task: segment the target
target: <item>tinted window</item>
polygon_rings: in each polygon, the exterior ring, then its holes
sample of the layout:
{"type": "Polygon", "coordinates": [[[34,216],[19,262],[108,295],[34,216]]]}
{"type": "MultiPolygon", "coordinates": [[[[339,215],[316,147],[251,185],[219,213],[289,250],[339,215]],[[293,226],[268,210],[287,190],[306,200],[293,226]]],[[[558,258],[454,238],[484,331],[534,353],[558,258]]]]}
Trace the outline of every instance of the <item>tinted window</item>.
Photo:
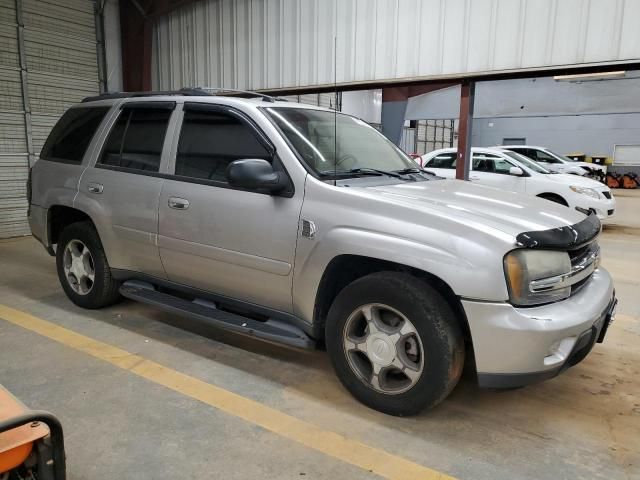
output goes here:
{"type": "Polygon", "coordinates": [[[53,128],[41,152],[41,159],[63,161],[80,164],[92,138],[110,107],[93,107],[91,108],[76,108],[68,110],[60,119],[53,128]]]}
{"type": "Polygon", "coordinates": [[[537,161],[540,162],[548,163],[553,164],[561,163],[560,161],[551,155],[546,153],[546,152],[539,150],[534,150],[532,151],[535,155],[532,158],[537,161]]]}
{"type": "Polygon", "coordinates": [[[184,118],[178,148],[175,173],[182,176],[226,182],[226,170],[229,163],[235,160],[249,158],[270,159],[270,154],[260,142],[250,127],[235,117],[219,112],[193,111],[186,111],[184,118]]]}
{"type": "Polygon", "coordinates": [[[457,153],[453,153],[439,154],[429,160],[425,167],[437,168],[450,169],[455,169],[456,163],[457,153]]]}
{"type": "Polygon", "coordinates": [[[481,172],[503,174],[509,174],[509,170],[513,165],[509,162],[501,157],[488,154],[473,154],[473,170],[477,172],[481,172]]]}
{"type": "Polygon", "coordinates": [[[137,108],[135,109],[124,109],[120,114],[108,137],[100,162],[103,164],[158,173],[161,157],[162,149],[171,111],[162,109],[149,109],[137,108]]]}

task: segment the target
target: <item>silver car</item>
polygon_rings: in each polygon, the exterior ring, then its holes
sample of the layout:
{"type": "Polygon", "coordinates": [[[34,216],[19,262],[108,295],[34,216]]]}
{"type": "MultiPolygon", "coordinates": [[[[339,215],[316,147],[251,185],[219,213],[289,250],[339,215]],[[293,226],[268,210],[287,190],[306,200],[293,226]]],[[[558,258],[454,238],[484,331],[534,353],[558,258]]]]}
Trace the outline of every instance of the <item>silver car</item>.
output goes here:
{"type": "Polygon", "coordinates": [[[178,94],[117,94],[90,98],[67,111],[55,126],[29,176],[30,222],[33,233],[56,259],[60,284],[72,302],[86,308],[103,308],[124,296],[225,329],[298,348],[326,347],[339,379],[352,394],[368,406],[393,415],[411,415],[442,401],[454,389],[466,361],[474,362],[480,387],[502,388],[521,386],[555,376],[583,359],[604,337],[616,305],[612,278],[599,264],[599,219],[545,200],[441,178],[422,170],[393,144],[362,120],[329,110],[262,97],[247,99],[208,95],[198,91],[183,91],[178,94]]]}

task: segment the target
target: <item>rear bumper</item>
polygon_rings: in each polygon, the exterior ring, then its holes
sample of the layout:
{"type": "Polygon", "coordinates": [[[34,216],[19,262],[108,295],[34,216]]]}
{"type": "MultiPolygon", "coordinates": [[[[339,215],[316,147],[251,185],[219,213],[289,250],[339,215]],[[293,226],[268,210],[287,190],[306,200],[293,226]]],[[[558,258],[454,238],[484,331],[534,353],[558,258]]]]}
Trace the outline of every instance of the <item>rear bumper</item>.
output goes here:
{"type": "Polygon", "coordinates": [[[577,294],[563,301],[538,307],[526,308],[516,308],[507,303],[481,302],[463,299],[463,304],[470,326],[480,386],[498,388],[521,386],[551,378],[584,359],[596,343],[604,338],[604,334],[614,313],[616,301],[611,276],[601,267],[577,294]]]}
{"type": "Polygon", "coordinates": [[[29,223],[32,234],[45,248],[51,255],[55,255],[49,240],[47,221],[48,211],[47,209],[37,205],[31,204],[30,206],[28,218],[29,223]]]}

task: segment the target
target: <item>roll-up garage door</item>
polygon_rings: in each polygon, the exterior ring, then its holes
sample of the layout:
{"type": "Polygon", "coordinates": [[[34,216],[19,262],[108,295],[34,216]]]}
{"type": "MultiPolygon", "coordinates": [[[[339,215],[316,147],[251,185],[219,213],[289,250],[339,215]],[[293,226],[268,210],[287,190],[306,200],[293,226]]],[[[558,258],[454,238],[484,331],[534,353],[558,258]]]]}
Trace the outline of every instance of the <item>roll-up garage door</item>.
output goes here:
{"type": "Polygon", "coordinates": [[[29,234],[27,219],[26,183],[29,165],[36,160],[50,130],[61,114],[70,106],[85,97],[99,93],[99,82],[95,24],[95,6],[93,0],[7,0],[0,3],[0,238],[29,234]]]}

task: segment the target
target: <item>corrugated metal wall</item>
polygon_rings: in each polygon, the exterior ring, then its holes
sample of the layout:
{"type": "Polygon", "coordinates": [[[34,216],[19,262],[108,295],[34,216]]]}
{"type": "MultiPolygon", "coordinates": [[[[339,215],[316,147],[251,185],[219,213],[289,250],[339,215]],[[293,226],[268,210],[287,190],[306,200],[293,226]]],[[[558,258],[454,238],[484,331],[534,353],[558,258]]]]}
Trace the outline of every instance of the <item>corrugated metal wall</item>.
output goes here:
{"type": "Polygon", "coordinates": [[[154,64],[154,87],[164,89],[198,85],[245,89],[278,88],[418,77],[428,78],[512,69],[528,69],[549,66],[640,60],[640,29],[636,27],[640,12],[640,0],[237,0],[203,0],[174,12],[156,22],[153,48],[154,64]],[[334,56],[334,35],[337,39],[337,56],[334,56]]]}
{"type": "Polygon", "coordinates": [[[35,161],[52,126],[66,108],[86,96],[98,93],[99,89],[94,8],[94,3],[89,0],[4,0],[0,5],[0,238],[29,234],[26,217],[27,203],[25,195],[29,162],[35,161]]]}

